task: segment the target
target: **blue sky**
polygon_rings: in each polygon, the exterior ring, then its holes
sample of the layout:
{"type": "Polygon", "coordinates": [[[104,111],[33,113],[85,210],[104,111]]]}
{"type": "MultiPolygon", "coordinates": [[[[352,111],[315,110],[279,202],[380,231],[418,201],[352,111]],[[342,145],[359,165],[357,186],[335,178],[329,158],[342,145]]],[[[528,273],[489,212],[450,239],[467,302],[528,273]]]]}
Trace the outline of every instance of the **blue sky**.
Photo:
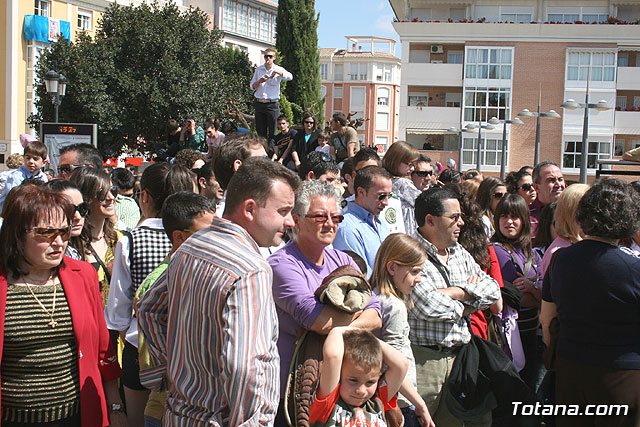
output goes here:
{"type": "MultiPolygon", "coordinates": [[[[347,47],[345,36],[367,36],[390,37],[399,41],[399,37],[392,26],[393,13],[388,0],[315,0],[315,9],[320,15],[318,27],[318,47],[328,47],[343,48],[347,47]]],[[[396,55],[399,55],[399,42],[396,47],[396,55]]]]}

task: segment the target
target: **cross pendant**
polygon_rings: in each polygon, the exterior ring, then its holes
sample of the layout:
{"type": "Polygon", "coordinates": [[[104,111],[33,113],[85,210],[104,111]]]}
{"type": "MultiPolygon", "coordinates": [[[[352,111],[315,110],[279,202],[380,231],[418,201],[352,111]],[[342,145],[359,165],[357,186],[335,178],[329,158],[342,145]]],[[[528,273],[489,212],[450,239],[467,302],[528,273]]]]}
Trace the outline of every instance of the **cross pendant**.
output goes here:
{"type": "Polygon", "coordinates": [[[49,322],[48,321],[48,325],[52,327],[53,328],[55,328],[57,326],[58,322],[53,319],[49,322]]]}

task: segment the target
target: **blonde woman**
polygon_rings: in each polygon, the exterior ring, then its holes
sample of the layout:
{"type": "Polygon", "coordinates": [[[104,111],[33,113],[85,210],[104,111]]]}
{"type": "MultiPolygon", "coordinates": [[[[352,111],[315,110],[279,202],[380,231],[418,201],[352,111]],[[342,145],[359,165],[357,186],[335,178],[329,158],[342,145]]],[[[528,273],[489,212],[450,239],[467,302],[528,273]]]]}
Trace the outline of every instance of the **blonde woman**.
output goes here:
{"type": "Polygon", "coordinates": [[[388,236],[383,242],[378,250],[371,278],[371,283],[381,303],[382,317],[382,328],[374,333],[382,340],[403,353],[409,360],[410,365],[405,381],[400,389],[401,394],[397,398],[405,420],[404,426],[434,426],[425,402],[416,391],[416,379],[415,364],[409,338],[408,310],[410,303],[410,295],[413,288],[420,280],[422,268],[427,256],[417,241],[405,233],[396,233],[388,236]],[[415,411],[411,409],[411,405],[415,405],[415,411]]]}
{"type": "Polygon", "coordinates": [[[573,184],[566,188],[557,200],[557,205],[554,217],[554,225],[557,236],[546,251],[542,260],[541,269],[542,278],[544,276],[551,260],[552,255],[560,248],[567,247],[583,239],[583,234],[581,228],[576,219],[576,213],[580,200],[590,187],[588,184],[573,184]]]}

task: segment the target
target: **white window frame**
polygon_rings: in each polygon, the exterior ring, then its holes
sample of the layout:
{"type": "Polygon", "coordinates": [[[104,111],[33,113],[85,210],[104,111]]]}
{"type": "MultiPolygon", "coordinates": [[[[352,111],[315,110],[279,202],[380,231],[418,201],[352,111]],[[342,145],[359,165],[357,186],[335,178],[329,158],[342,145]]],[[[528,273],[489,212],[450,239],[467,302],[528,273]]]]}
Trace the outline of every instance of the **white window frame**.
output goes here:
{"type": "Polygon", "coordinates": [[[26,83],[27,81],[26,90],[26,117],[33,113],[34,115],[36,112],[36,102],[38,97],[35,91],[36,78],[35,71],[35,66],[41,54],[50,48],[50,44],[34,40],[27,40],[27,54],[26,83]]]}
{"type": "Polygon", "coordinates": [[[336,81],[344,81],[344,64],[334,64],[333,71],[333,80],[336,81]]]}
{"type": "Polygon", "coordinates": [[[464,55],[464,51],[462,50],[451,50],[447,51],[447,63],[454,64],[463,64],[464,55]],[[456,59],[453,62],[452,59],[456,59]]]}
{"type": "Polygon", "coordinates": [[[412,49],[410,44],[409,51],[409,63],[430,63],[430,51],[427,49],[412,49]]]}
{"type": "Polygon", "coordinates": [[[422,92],[412,91],[408,92],[408,96],[407,105],[414,107],[427,107],[429,102],[429,92],[422,92]]]}
{"type": "MultiPolygon", "coordinates": [[[[580,169],[581,159],[581,152],[582,144],[581,137],[577,136],[568,136],[563,138],[562,151],[562,170],[568,173],[578,173],[580,169]]],[[[612,158],[613,141],[597,140],[590,139],[588,142],[589,148],[587,170],[594,173],[597,168],[597,160],[607,160],[612,158]],[[596,151],[592,150],[594,146],[591,144],[595,144],[596,151]],[[602,147],[602,144],[607,144],[607,147],[602,147]]]]}
{"type": "Polygon", "coordinates": [[[629,66],[628,61],[628,52],[618,52],[617,59],[617,66],[620,67],[627,67],[629,66]]]}
{"type": "MultiPolygon", "coordinates": [[[[502,157],[501,155],[502,143],[502,136],[495,134],[486,135],[483,131],[482,136],[483,147],[482,151],[481,166],[488,171],[497,171],[500,169],[502,157]],[[492,160],[491,165],[486,162],[490,159],[492,160]]],[[[463,136],[463,143],[462,164],[463,168],[468,167],[475,167],[477,163],[476,159],[478,138],[476,133],[463,136]]],[[[508,145],[505,152],[508,167],[509,150],[508,145]]]]}
{"type": "Polygon", "coordinates": [[[77,14],[78,16],[78,20],[77,22],[79,30],[92,31],[92,11],[78,8],[77,14]]]}
{"type": "Polygon", "coordinates": [[[49,0],[34,0],[34,14],[37,15],[46,17],[50,17],[51,15],[51,1],[49,0]]]}
{"type": "Polygon", "coordinates": [[[462,103],[462,93],[453,92],[451,93],[447,92],[446,94],[445,92],[445,106],[447,107],[460,108],[462,103]]]}
{"type": "Polygon", "coordinates": [[[343,86],[339,86],[341,87],[334,87],[333,90],[333,98],[343,99],[343,86]]]}
{"type": "Polygon", "coordinates": [[[633,139],[632,142],[632,149],[634,149],[640,147],[640,139],[633,139]]]}
{"type": "Polygon", "coordinates": [[[639,109],[640,107],[640,96],[634,96],[634,100],[633,104],[634,108],[639,109]]]}
{"type": "Polygon", "coordinates": [[[514,47],[480,46],[465,47],[464,59],[464,80],[475,80],[512,81],[513,69],[514,47]]]}
{"type": "Polygon", "coordinates": [[[478,119],[485,123],[494,116],[501,120],[510,117],[511,103],[512,92],[510,88],[480,87],[470,87],[464,87],[464,93],[462,97],[463,118],[464,122],[477,123],[478,119]]]}
{"type": "Polygon", "coordinates": [[[382,86],[377,88],[377,104],[380,108],[380,106],[384,106],[389,107],[390,103],[390,96],[391,92],[390,88],[382,86]],[[386,90],[386,95],[385,93],[386,90]]]}
{"type": "Polygon", "coordinates": [[[390,125],[390,114],[387,112],[376,112],[376,119],[375,130],[378,131],[389,131],[390,125]],[[385,118],[386,115],[386,120],[385,118]]]}
{"type": "Polygon", "coordinates": [[[387,136],[375,136],[375,144],[376,148],[378,151],[378,153],[383,153],[387,151],[389,144],[389,137],[387,136]]]}
{"type": "Polygon", "coordinates": [[[616,98],[616,109],[625,110],[627,106],[627,96],[623,96],[617,95],[616,98]]]}
{"type": "Polygon", "coordinates": [[[550,6],[546,8],[545,13],[546,21],[551,22],[557,22],[561,23],[568,22],[572,23],[576,21],[583,21],[587,20],[589,23],[594,21],[599,22],[603,22],[607,20],[609,14],[606,6],[602,7],[578,6],[569,6],[565,7],[561,6],[550,6]],[[598,18],[594,19],[593,20],[594,16],[598,18]]]}
{"type": "Polygon", "coordinates": [[[320,74],[321,80],[328,80],[328,72],[329,64],[325,63],[321,63],[320,66],[320,74]]]}
{"type": "Polygon", "coordinates": [[[615,84],[616,76],[617,63],[615,50],[601,51],[594,51],[568,50],[566,64],[566,80],[573,82],[586,82],[588,76],[591,82],[601,82],[604,84],[615,84]],[[589,69],[591,70],[589,77],[589,69]]]}
{"type": "MultiPolygon", "coordinates": [[[[354,113],[352,116],[352,120],[359,118],[364,118],[364,112],[367,111],[366,107],[367,103],[366,94],[367,96],[366,86],[351,86],[350,89],[349,108],[349,112],[354,113]],[[362,96],[363,104],[356,104],[353,102],[355,97],[353,93],[362,92],[362,96]]],[[[365,129],[366,125],[366,120],[362,126],[362,129],[365,129]]]]}

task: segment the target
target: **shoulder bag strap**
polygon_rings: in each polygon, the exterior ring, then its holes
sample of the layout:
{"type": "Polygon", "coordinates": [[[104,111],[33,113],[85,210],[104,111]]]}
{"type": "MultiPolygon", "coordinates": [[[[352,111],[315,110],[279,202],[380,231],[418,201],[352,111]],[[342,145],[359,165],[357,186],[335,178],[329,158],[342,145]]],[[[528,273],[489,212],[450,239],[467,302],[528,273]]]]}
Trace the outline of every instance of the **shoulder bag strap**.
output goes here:
{"type": "Polygon", "coordinates": [[[102,267],[105,274],[108,282],[110,282],[111,278],[111,274],[109,272],[107,267],[98,255],[96,251],[94,249],[91,244],[90,245],[89,243],[88,248],[91,254],[92,254],[94,258],[99,264],[102,267]]]}

